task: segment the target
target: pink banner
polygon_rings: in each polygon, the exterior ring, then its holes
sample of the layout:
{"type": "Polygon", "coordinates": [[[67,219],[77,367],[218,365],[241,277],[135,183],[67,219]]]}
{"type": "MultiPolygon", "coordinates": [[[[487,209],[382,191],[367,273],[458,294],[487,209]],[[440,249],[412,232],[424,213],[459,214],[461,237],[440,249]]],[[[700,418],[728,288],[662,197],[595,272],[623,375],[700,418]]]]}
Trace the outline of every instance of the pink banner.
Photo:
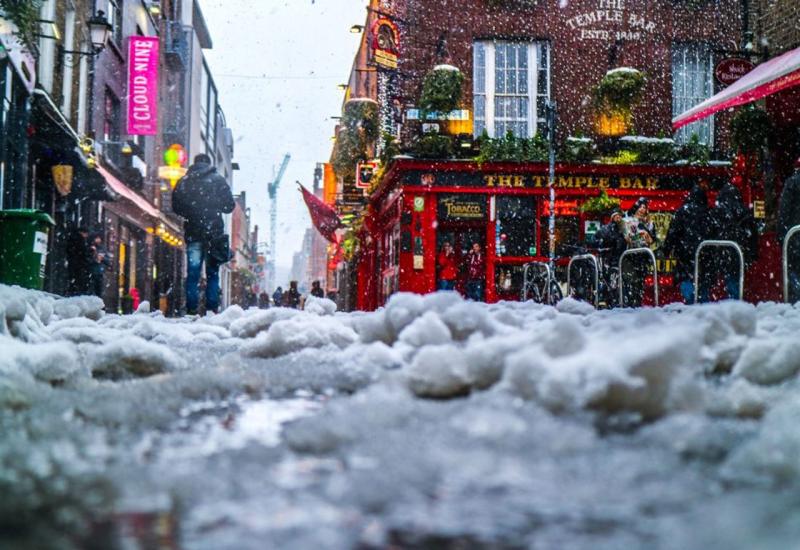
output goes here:
{"type": "Polygon", "coordinates": [[[127,135],[157,135],[158,117],[158,81],[159,59],[159,39],[155,37],[133,36],[129,38],[128,61],[128,92],[127,135]]]}

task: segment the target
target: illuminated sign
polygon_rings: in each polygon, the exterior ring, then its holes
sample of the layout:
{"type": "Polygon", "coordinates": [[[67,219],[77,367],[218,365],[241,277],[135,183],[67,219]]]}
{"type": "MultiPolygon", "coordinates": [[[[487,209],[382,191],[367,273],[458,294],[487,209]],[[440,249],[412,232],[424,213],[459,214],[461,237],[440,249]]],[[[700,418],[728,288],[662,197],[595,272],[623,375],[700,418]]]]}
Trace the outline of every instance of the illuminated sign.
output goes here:
{"type": "Polygon", "coordinates": [[[444,195],[439,197],[438,204],[438,220],[453,221],[485,220],[487,208],[487,198],[483,195],[458,194],[460,195],[444,195]]]}
{"type": "Polygon", "coordinates": [[[128,98],[127,121],[127,135],[156,135],[158,130],[158,80],[159,58],[159,41],[157,37],[133,36],[129,38],[128,59],[128,98]]]}
{"type": "Polygon", "coordinates": [[[399,29],[395,23],[386,17],[381,17],[374,22],[371,32],[372,38],[372,52],[373,62],[379,67],[390,70],[396,70],[398,66],[399,45],[400,35],[399,29]]]}

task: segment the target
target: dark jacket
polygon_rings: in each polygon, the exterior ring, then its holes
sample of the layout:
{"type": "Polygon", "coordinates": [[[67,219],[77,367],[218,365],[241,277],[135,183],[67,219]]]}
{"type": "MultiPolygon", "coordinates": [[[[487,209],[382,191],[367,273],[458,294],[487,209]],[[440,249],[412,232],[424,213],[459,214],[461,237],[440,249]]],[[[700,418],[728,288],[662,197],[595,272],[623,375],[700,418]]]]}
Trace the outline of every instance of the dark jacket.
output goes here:
{"type": "Polygon", "coordinates": [[[283,299],[286,307],[293,308],[297,309],[299,307],[301,296],[297,288],[292,287],[283,294],[283,299]]]}
{"type": "Polygon", "coordinates": [[[324,298],[324,292],[321,287],[320,285],[312,285],[310,292],[311,295],[318,298],[324,298]]]}
{"type": "Polygon", "coordinates": [[[608,263],[608,267],[618,267],[621,255],[627,250],[628,245],[620,225],[612,221],[599,229],[595,234],[591,242],[594,247],[608,250],[602,254],[608,263]]]}
{"type": "MultiPolygon", "coordinates": [[[[723,186],[718,195],[715,208],[711,212],[713,238],[719,240],[728,240],[736,242],[741,247],[746,265],[750,264],[758,258],[758,234],[755,219],[751,211],[744,205],[741,194],[737,188],[729,183],[723,186]]],[[[738,272],[738,260],[734,253],[730,251],[721,250],[716,252],[714,257],[718,258],[717,266],[718,272],[734,274],[738,272]]]]}
{"type": "MultiPolygon", "coordinates": [[[[674,275],[677,282],[689,280],[694,278],[695,256],[697,248],[702,241],[709,239],[712,235],[712,229],[707,196],[704,190],[696,186],[690,192],[682,206],[677,210],[670,224],[668,232],[662,248],[664,253],[676,259],[674,275]]],[[[703,271],[707,272],[708,266],[703,261],[703,271]]],[[[703,258],[707,257],[704,252],[703,258]]]]}
{"type": "Polygon", "coordinates": [[[87,237],[84,237],[79,231],[74,231],[69,237],[66,244],[66,255],[68,263],[69,289],[69,295],[81,295],[88,294],[90,289],[90,276],[94,259],[93,251],[89,244],[87,237]]]}
{"type": "Polygon", "coordinates": [[[95,245],[93,253],[94,257],[92,263],[92,275],[95,277],[102,277],[105,273],[106,270],[112,268],[112,261],[106,248],[102,245],[95,245]],[[100,261],[100,255],[104,256],[100,261]]]}
{"type": "Polygon", "coordinates": [[[218,174],[213,166],[201,163],[196,163],[190,167],[187,173],[178,183],[172,195],[172,203],[173,211],[185,219],[184,229],[186,242],[209,242],[212,238],[224,234],[224,225],[222,214],[233,212],[235,205],[231,190],[224,178],[218,174]]]}
{"type": "Polygon", "coordinates": [[[273,302],[275,306],[279,307],[283,305],[283,296],[284,294],[281,287],[278,287],[275,291],[272,296],[273,302]]]}
{"type": "MultiPolygon", "coordinates": [[[[800,225],[800,169],[797,169],[792,176],[785,181],[783,190],[780,199],[780,203],[778,217],[778,241],[782,245],[787,233],[793,226],[800,225]]],[[[791,240],[789,253],[790,257],[790,263],[795,270],[800,264],[800,235],[795,235],[791,240]]]]}

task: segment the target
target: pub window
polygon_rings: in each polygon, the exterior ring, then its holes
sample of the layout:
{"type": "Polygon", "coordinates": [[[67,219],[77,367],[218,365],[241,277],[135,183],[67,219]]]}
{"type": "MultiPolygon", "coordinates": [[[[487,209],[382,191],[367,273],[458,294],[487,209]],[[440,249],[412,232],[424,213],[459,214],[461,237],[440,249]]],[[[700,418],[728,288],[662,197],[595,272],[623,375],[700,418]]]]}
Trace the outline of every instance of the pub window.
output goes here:
{"type": "Polygon", "coordinates": [[[496,231],[496,252],[498,256],[520,257],[537,255],[536,236],[536,205],[534,197],[512,196],[497,196],[496,201],[497,212],[496,231]]]}
{"type": "Polygon", "coordinates": [[[509,131],[520,137],[532,137],[536,132],[539,121],[544,119],[546,103],[550,94],[550,48],[547,42],[478,41],[473,44],[473,90],[474,134],[479,137],[485,129],[491,137],[501,137],[509,131]]]}
{"type": "Polygon", "coordinates": [[[119,100],[110,89],[106,89],[104,109],[104,130],[103,132],[105,141],[119,141],[121,133],[121,125],[120,121],[121,111],[121,105],[119,100]]]}
{"type": "Polygon", "coordinates": [[[107,17],[109,22],[112,26],[112,31],[111,36],[116,45],[121,46],[123,39],[122,25],[123,17],[122,7],[123,0],[108,0],[108,12],[107,17]]]}
{"type": "MultiPolygon", "coordinates": [[[[713,68],[711,48],[707,44],[699,43],[679,43],[673,45],[672,56],[673,118],[711,97],[713,93],[713,68]]],[[[687,142],[693,134],[697,134],[701,142],[709,146],[713,146],[713,117],[708,117],[682,127],[676,134],[676,141],[683,143],[687,142]]]]}

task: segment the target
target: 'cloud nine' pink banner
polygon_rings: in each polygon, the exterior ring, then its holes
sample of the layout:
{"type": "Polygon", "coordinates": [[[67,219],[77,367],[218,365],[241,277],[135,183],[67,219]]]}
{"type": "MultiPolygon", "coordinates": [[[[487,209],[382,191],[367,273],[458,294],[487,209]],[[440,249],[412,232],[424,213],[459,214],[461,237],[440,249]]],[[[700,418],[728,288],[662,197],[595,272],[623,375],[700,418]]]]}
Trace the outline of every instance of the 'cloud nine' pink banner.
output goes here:
{"type": "Polygon", "coordinates": [[[155,37],[132,36],[129,40],[128,57],[128,100],[127,135],[157,135],[158,119],[158,83],[159,61],[159,39],[155,37]]]}

